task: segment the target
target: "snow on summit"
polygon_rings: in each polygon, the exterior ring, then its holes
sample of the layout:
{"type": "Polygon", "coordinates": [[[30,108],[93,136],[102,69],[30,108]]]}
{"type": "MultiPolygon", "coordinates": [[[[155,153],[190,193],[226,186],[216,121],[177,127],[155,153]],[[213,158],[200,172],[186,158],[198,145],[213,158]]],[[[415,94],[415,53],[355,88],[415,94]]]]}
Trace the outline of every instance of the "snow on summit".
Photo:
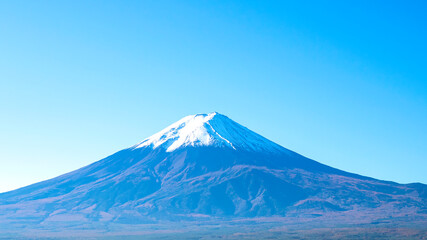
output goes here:
{"type": "Polygon", "coordinates": [[[140,143],[132,147],[134,148],[149,147],[156,148],[161,147],[165,148],[167,152],[171,152],[179,148],[187,146],[201,146],[228,147],[234,149],[239,149],[253,151],[283,151],[284,148],[237,123],[225,116],[216,112],[206,114],[198,114],[185,117],[159,132],[146,139],[140,143]]]}

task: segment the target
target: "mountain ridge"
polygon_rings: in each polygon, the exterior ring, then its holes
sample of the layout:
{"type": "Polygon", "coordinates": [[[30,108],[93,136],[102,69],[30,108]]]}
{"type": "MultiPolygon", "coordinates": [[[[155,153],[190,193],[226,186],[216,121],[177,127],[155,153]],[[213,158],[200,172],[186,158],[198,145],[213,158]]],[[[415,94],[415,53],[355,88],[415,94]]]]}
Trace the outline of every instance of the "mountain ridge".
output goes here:
{"type": "Polygon", "coordinates": [[[218,123],[216,118],[224,116],[217,113],[187,116],[186,117],[139,143],[86,166],[66,174],[16,190],[0,194],[0,224],[26,226],[37,224],[44,224],[48,225],[74,222],[135,224],[145,222],[186,219],[198,221],[202,218],[227,218],[231,219],[269,217],[274,218],[294,218],[314,221],[322,218],[331,221],[355,223],[385,219],[392,222],[396,219],[409,219],[427,222],[427,186],[422,184],[403,184],[371,178],[343,171],[317,162],[276,144],[255,133],[226,117],[218,123]],[[206,123],[214,125],[211,130],[206,123]],[[268,147],[259,146],[260,142],[268,147]]]}
{"type": "Polygon", "coordinates": [[[253,151],[283,151],[285,148],[265,138],[258,134],[235,122],[226,116],[215,112],[207,114],[201,114],[189,115],[174,123],[157,133],[137,144],[131,147],[136,148],[151,146],[152,148],[165,147],[167,152],[171,152],[181,147],[190,146],[205,146],[228,147],[235,149],[238,148],[253,151]]]}

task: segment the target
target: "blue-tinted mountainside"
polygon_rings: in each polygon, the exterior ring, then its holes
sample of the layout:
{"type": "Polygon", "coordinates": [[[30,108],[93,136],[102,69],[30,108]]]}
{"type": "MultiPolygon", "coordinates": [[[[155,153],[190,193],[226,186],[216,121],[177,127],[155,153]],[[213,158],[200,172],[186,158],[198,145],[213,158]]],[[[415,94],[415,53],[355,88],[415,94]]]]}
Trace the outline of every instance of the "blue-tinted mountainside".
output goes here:
{"type": "Polygon", "coordinates": [[[299,155],[276,144],[218,113],[188,116],[142,142],[80,169],[52,179],[9,192],[0,194],[0,223],[4,226],[11,224],[26,226],[33,224],[48,224],[62,222],[92,222],[136,224],[161,220],[193,220],[201,218],[218,218],[299,217],[308,219],[318,217],[335,218],[348,221],[376,221],[380,219],[390,219],[407,218],[413,221],[427,221],[427,186],[422,184],[401,184],[373,179],[335,169],[299,155]]]}

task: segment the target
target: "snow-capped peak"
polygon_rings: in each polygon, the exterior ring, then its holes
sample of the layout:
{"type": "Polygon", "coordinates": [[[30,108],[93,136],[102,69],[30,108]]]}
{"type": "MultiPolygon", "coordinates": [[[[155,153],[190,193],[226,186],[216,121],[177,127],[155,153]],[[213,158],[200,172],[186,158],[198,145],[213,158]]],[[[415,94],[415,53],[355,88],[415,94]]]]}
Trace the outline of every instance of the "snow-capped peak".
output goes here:
{"type": "Polygon", "coordinates": [[[171,152],[179,148],[187,146],[201,146],[228,147],[234,149],[242,149],[252,151],[283,151],[284,148],[244,127],[225,116],[216,112],[206,114],[198,114],[185,117],[159,132],[146,139],[140,143],[132,147],[134,148],[149,147],[156,148],[161,147],[165,148],[167,152],[171,152]]]}

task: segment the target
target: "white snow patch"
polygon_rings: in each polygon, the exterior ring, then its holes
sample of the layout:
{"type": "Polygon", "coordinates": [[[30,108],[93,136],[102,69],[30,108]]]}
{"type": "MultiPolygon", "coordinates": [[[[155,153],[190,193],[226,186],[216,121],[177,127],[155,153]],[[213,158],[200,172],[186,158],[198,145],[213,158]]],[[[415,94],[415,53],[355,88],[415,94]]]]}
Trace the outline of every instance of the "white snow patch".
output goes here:
{"type": "Polygon", "coordinates": [[[188,116],[182,119],[159,132],[146,139],[140,143],[133,146],[132,148],[152,147],[154,149],[160,147],[165,148],[167,152],[171,152],[182,147],[189,146],[203,146],[228,147],[235,150],[238,148],[251,151],[270,151],[268,152],[284,151],[284,148],[239,124],[235,122],[227,117],[216,112],[206,114],[200,114],[188,116]]]}

